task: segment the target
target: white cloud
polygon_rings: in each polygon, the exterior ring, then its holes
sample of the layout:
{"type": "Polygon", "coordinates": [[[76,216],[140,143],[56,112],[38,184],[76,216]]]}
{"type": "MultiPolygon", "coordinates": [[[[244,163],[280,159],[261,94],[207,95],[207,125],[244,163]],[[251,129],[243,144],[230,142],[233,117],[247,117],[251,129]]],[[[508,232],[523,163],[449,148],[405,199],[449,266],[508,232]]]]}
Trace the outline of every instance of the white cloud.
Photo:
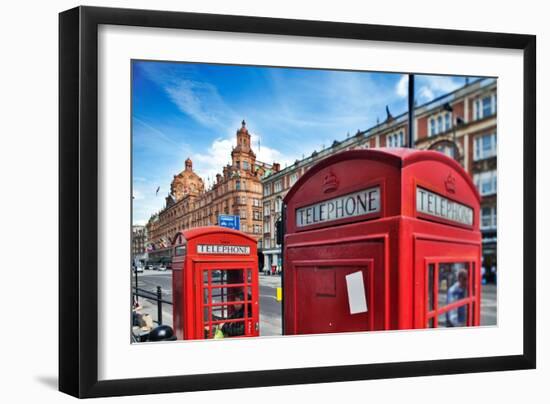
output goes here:
{"type": "MultiPolygon", "coordinates": [[[[231,137],[215,139],[207,149],[205,153],[196,153],[193,158],[193,170],[207,183],[209,179],[213,182],[217,173],[222,173],[225,165],[231,163],[231,152],[233,147],[236,146],[236,139],[235,135],[231,135],[231,137]]],[[[270,164],[274,162],[280,163],[282,167],[293,164],[291,157],[285,155],[277,149],[264,145],[260,135],[251,133],[251,144],[257,160],[263,162],[270,164]]]]}
{"type": "Polygon", "coordinates": [[[256,155],[257,160],[266,163],[271,164],[274,162],[280,163],[282,167],[288,165],[293,164],[292,157],[284,154],[278,150],[264,145],[262,145],[262,140],[260,135],[251,133],[251,137],[252,147],[256,155]],[[257,148],[259,143],[259,149],[257,148]]]}
{"type": "Polygon", "coordinates": [[[429,87],[423,86],[418,90],[418,91],[417,95],[421,102],[428,101],[429,101],[435,98],[435,94],[434,93],[429,87]]]}
{"type": "Polygon", "coordinates": [[[235,142],[228,138],[216,138],[207,149],[205,153],[195,153],[193,157],[193,169],[198,175],[202,177],[205,182],[210,178],[212,181],[217,173],[222,173],[223,167],[231,161],[231,151],[235,142]]]}
{"type": "Polygon", "coordinates": [[[181,111],[203,125],[213,128],[221,128],[225,127],[224,123],[227,121],[228,117],[233,115],[232,111],[225,103],[215,86],[209,83],[184,79],[186,80],[179,80],[177,83],[168,85],[164,88],[170,98],[181,111]]]}
{"type": "Polygon", "coordinates": [[[452,76],[417,76],[418,84],[418,89],[417,96],[420,102],[427,102],[442,94],[454,91],[460,86],[459,79],[452,76]]]}
{"type": "Polygon", "coordinates": [[[402,75],[396,86],[396,92],[398,96],[403,98],[408,96],[408,75],[402,75]]]}

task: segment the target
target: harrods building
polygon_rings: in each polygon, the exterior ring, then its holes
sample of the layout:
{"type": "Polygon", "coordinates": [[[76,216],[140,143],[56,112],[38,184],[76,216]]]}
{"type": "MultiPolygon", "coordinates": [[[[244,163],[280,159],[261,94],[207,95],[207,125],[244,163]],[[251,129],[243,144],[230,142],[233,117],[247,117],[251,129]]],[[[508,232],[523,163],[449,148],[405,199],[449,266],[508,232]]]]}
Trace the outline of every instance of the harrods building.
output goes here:
{"type": "Polygon", "coordinates": [[[193,164],[190,158],[186,158],[184,170],[172,178],[170,194],[166,196],[166,203],[164,209],[151,217],[147,225],[149,259],[154,261],[170,255],[169,248],[173,238],[177,231],[198,227],[218,224],[218,218],[220,214],[238,215],[240,219],[240,230],[259,240],[262,235],[262,189],[261,178],[272,170],[272,166],[258,161],[254,152],[251,147],[251,138],[244,120],[242,126],[236,133],[236,144],[231,153],[231,163],[223,167],[222,172],[217,174],[214,182],[210,189],[206,189],[203,179],[193,171],[193,164]]]}

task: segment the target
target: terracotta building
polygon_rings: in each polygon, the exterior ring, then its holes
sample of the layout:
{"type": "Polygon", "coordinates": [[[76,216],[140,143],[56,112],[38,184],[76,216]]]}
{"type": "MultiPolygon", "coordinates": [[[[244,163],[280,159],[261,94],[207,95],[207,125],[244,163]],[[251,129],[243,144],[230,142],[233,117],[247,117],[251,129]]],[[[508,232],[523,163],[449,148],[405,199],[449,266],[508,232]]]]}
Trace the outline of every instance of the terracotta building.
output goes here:
{"type": "MultiPolygon", "coordinates": [[[[483,264],[487,272],[496,266],[496,209],[497,159],[496,155],[497,127],[496,90],[497,84],[495,79],[484,79],[471,82],[467,82],[457,90],[415,107],[413,148],[437,150],[455,158],[472,177],[482,197],[481,208],[481,228],[483,236],[483,264]]],[[[259,246],[263,255],[263,270],[271,269],[274,264],[279,271],[281,267],[281,248],[276,242],[275,223],[281,218],[282,200],[290,188],[313,164],[330,155],[346,150],[369,147],[407,147],[408,129],[408,116],[406,112],[394,117],[387,107],[385,120],[364,131],[359,131],[354,135],[342,140],[335,140],[331,146],[295,162],[294,164],[263,179],[263,212],[264,216],[263,237],[259,246]]]]}
{"type": "Polygon", "coordinates": [[[262,191],[261,178],[272,171],[272,166],[258,161],[254,152],[251,147],[251,137],[244,120],[242,126],[236,133],[236,144],[231,153],[231,163],[223,167],[222,172],[217,174],[214,183],[210,189],[206,189],[203,179],[194,172],[192,160],[187,157],[184,170],[172,178],[170,193],[166,198],[165,208],[151,217],[147,225],[149,257],[151,261],[158,260],[162,257],[169,257],[169,247],[173,238],[177,231],[191,228],[218,224],[218,218],[220,214],[238,215],[240,219],[240,230],[260,240],[262,229],[262,191]]]}
{"type": "Polygon", "coordinates": [[[139,255],[145,253],[146,249],[146,241],[147,237],[146,234],[146,230],[144,226],[136,225],[132,225],[132,255],[139,255]]]}

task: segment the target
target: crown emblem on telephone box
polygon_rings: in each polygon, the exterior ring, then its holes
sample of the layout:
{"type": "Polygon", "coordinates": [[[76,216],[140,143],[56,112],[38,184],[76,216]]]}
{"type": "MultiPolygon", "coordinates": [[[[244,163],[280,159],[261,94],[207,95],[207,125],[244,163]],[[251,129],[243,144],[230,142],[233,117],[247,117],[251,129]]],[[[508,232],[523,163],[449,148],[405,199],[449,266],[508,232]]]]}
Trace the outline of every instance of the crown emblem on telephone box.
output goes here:
{"type": "Polygon", "coordinates": [[[456,190],[456,186],[455,181],[456,181],[455,176],[454,178],[450,172],[444,183],[446,188],[447,192],[452,193],[454,194],[456,190]]]}
{"type": "Polygon", "coordinates": [[[325,193],[329,193],[335,191],[338,187],[339,183],[337,178],[330,170],[324,178],[323,185],[323,192],[325,193]]]}

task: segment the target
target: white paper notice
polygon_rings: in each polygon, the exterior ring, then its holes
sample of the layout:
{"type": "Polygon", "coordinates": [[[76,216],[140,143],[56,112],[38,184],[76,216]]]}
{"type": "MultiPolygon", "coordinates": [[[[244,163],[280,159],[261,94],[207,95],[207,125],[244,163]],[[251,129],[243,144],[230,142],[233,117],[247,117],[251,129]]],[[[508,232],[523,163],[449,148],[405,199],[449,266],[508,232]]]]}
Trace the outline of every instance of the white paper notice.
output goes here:
{"type": "Polygon", "coordinates": [[[366,295],[364,286],[363,275],[362,271],[357,272],[346,275],[346,279],[349,305],[350,309],[350,314],[355,314],[360,313],[367,312],[368,308],[367,309],[366,295]]]}

